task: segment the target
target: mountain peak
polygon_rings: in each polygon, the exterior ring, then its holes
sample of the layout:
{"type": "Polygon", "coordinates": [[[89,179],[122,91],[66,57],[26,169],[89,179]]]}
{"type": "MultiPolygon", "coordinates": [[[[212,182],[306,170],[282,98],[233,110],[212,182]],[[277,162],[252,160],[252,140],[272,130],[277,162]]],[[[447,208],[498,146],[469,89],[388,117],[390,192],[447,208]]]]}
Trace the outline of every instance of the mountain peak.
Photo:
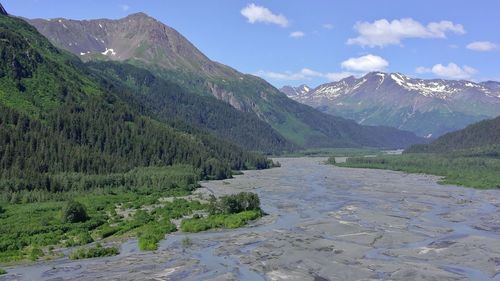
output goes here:
{"type": "Polygon", "coordinates": [[[0,2],[0,15],[8,15],[8,14],[0,2]]]}
{"type": "Polygon", "coordinates": [[[124,18],[130,19],[132,18],[143,19],[154,19],[155,21],[157,20],[143,12],[139,12],[131,14],[124,18]]]}
{"type": "Polygon", "coordinates": [[[301,85],[297,87],[289,86],[283,86],[280,90],[281,92],[286,94],[288,96],[295,96],[304,95],[308,93],[312,90],[308,85],[304,84],[301,85]]]}

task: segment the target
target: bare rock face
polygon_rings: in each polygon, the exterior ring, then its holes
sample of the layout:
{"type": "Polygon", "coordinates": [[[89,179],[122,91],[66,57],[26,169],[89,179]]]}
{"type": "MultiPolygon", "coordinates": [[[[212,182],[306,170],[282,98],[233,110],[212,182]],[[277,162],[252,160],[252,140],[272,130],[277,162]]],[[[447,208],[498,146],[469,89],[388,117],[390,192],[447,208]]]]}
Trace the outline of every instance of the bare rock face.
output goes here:
{"type": "Polygon", "coordinates": [[[0,2],[0,15],[8,15],[8,14],[0,2]]]}

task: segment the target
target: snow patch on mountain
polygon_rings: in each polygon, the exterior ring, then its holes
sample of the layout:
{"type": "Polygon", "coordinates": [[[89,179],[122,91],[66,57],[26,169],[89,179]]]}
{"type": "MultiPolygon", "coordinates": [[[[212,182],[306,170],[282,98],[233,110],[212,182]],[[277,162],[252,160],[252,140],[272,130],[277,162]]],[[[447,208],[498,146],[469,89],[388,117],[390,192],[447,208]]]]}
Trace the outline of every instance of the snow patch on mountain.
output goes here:
{"type": "Polygon", "coordinates": [[[115,49],[109,48],[111,49],[106,48],[106,50],[100,54],[106,55],[111,54],[113,56],[117,55],[115,54],[117,53],[113,50],[115,49]]]}

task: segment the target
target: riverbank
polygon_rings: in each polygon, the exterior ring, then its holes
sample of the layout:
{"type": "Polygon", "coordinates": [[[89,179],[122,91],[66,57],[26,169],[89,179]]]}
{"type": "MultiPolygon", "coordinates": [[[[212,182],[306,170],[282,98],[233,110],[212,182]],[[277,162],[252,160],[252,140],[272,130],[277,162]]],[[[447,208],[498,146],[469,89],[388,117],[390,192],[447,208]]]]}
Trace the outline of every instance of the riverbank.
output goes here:
{"type": "Polygon", "coordinates": [[[77,280],[135,280],[139,279],[204,280],[405,280],[498,280],[500,269],[500,190],[479,190],[437,184],[438,177],[380,170],[342,168],[323,164],[326,158],[280,158],[281,168],[248,172],[229,180],[204,182],[195,193],[222,195],[246,191],[258,193],[263,211],[269,214],[245,227],[233,230],[203,232],[194,234],[170,233],[155,252],[139,252],[136,240],[131,240],[122,245],[120,256],[77,261],[62,260],[8,268],[9,275],[0,276],[0,280],[44,280],[54,278],[77,280]],[[184,237],[189,237],[192,245],[182,246],[184,237]]]}

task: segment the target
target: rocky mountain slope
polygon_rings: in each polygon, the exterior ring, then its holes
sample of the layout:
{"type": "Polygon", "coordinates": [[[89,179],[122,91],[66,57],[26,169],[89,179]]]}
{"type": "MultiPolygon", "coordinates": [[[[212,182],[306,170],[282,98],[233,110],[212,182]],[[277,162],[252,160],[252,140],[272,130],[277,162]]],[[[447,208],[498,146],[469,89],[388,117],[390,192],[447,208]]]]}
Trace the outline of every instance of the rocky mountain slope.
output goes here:
{"type": "Polygon", "coordinates": [[[480,83],[462,80],[458,81],[434,79],[432,80],[414,79],[399,73],[392,73],[372,72],[360,78],[349,77],[336,82],[324,84],[310,91],[296,94],[288,86],[282,89],[290,98],[328,113],[356,120],[359,124],[374,125],[386,125],[414,132],[421,136],[432,137],[437,137],[445,133],[456,130],[483,119],[494,117],[500,115],[500,83],[492,81],[480,83]]]}
{"type": "Polygon", "coordinates": [[[229,67],[210,60],[177,31],[142,13],[138,13],[119,20],[109,20],[105,19],[82,21],[59,19],[44,20],[38,19],[29,22],[56,45],[77,55],[85,61],[92,60],[111,60],[129,63],[151,70],[154,74],[179,85],[190,92],[214,97],[229,104],[240,111],[255,114],[283,136],[296,145],[305,147],[318,146],[368,146],[401,147],[423,141],[412,134],[388,128],[370,127],[359,126],[354,122],[322,113],[289,99],[266,81],[255,76],[243,74],[229,67]]]}

